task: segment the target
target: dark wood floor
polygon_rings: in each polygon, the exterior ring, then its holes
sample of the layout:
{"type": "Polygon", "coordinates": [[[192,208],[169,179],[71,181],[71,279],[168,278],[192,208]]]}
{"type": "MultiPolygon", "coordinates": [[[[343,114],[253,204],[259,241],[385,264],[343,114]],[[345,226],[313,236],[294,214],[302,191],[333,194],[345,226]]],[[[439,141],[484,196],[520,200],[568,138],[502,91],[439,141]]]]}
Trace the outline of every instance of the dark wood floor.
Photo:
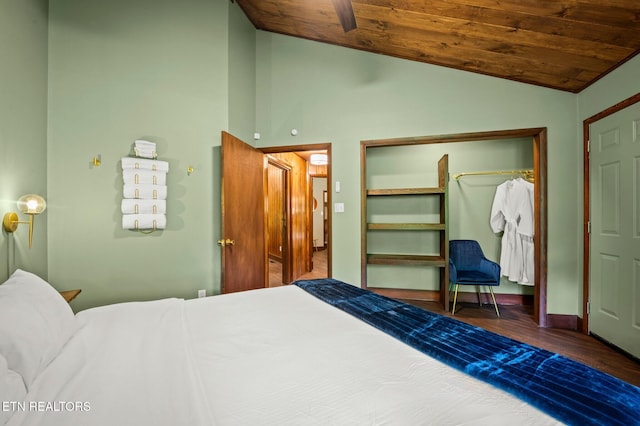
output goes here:
{"type": "MultiPolygon", "coordinates": [[[[640,364],[615,350],[591,336],[585,335],[576,331],[544,328],[540,328],[533,320],[532,307],[499,305],[501,317],[497,318],[493,305],[486,305],[468,304],[464,303],[457,306],[454,318],[480,327],[499,334],[560,354],[598,369],[640,387],[640,364]]],[[[404,301],[424,309],[451,317],[451,313],[444,313],[443,306],[436,302],[412,301],[404,301]]]]}

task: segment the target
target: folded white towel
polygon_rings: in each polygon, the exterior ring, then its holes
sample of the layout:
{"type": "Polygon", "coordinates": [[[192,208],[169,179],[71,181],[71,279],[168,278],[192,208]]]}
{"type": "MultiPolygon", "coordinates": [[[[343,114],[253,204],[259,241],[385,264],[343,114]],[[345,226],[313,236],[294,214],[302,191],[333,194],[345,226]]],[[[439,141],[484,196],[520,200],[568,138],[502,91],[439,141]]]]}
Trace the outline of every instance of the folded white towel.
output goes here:
{"type": "Polygon", "coordinates": [[[166,185],[166,178],[167,174],[164,172],[160,172],[148,170],[140,169],[123,169],[123,179],[125,184],[145,184],[162,185],[166,185]]]}
{"type": "Polygon", "coordinates": [[[139,169],[150,170],[154,171],[165,172],[165,173],[169,171],[169,163],[165,161],[156,160],[144,159],[133,157],[123,157],[121,160],[123,170],[126,169],[139,169]]]}
{"type": "Polygon", "coordinates": [[[167,186],[163,185],[135,184],[124,184],[123,188],[123,192],[124,198],[135,199],[145,199],[162,200],[166,200],[167,196],[167,186]]]}
{"type": "Polygon", "coordinates": [[[121,212],[124,214],[166,214],[166,200],[155,200],[133,199],[123,199],[121,205],[121,212]]]}
{"type": "Polygon", "coordinates": [[[156,149],[156,143],[144,140],[135,140],[134,145],[137,148],[154,150],[156,149]]]}
{"type": "Polygon", "coordinates": [[[137,157],[150,158],[156,158],[157,156],[156,144],[152,142],[144,140],[136,140],[134,144],[134,152],[137,157]]]}
{"type": "Polygon", "coordinates": [[[135,155],[138,157],[153,159],[157,158],[157,154],[155,150],[145,149],[135,147],[134,150],[135,155]]]}
{"type": "Polygon", "coordinates": [[[122,225],[123,229],[140,229],[144,230],[153,229],[166,229],[166,216],[162,214],[126,214],[122,216],[122,225]]]}

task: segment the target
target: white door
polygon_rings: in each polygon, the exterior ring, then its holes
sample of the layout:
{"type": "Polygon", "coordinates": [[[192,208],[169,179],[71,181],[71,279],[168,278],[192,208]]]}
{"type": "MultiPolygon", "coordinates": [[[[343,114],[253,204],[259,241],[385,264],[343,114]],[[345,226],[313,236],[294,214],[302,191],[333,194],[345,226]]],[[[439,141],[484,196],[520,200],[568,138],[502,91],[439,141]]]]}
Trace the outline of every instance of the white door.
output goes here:
{"type": "Polygon", "coordinates": [[[589,331],[636,357],[640,357],[640,102],[591,124],[590,133],[590,206],[591,218],[590,271],[590,298],[589,331]]]}

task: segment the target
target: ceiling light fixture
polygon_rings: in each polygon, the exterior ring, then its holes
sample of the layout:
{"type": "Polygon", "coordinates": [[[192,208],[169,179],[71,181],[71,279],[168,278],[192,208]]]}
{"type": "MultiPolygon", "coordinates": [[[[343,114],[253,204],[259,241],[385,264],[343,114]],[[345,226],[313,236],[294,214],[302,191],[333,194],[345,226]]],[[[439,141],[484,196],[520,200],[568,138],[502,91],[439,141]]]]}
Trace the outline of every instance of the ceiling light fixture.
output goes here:
{"type": "Polygon", "coordinates": [[[328,155],[326,154],[311,154],[310,159],[310,163],[313,165],[327,165],[328,163],[328,155]]]}

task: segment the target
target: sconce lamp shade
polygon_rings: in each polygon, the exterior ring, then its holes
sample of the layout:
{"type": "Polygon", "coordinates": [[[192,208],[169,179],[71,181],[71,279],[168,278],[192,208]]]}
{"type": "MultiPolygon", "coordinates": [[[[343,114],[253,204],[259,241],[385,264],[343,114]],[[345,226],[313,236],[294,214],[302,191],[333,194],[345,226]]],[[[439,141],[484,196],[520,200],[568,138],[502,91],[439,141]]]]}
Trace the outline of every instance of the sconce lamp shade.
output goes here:
{"type": "Polygon", "coordinates": [[[23,213],[33,215],[39,214],[43,212],[46,208],[46,202],[43,197],[36,194],[28,194],[19,198],[17,202],[17,206],[19,210],[23,213]]]}
{"type": "Polygon", "coordinates": [[[29,224],[29,249],[32,245],[33,235],[33,217],[43,212],[46,208],[46,202],[43,197],[35,194],[28,194],[18,198],[17,205],[18,209],[23,213],[29,215],[29,222],[20,221],[16,212],[10,212],[6,213],[3,218],[3,228],[8,232],[15,232],[19,224],[26,223],[24,224],[29,224]]]}
{"type": "Polygon", "coordinates": [[[326,154],[311,154],[310,159],[310,163],[313,165],[327,165],[328,163],[328,155],[326,154]]]}

